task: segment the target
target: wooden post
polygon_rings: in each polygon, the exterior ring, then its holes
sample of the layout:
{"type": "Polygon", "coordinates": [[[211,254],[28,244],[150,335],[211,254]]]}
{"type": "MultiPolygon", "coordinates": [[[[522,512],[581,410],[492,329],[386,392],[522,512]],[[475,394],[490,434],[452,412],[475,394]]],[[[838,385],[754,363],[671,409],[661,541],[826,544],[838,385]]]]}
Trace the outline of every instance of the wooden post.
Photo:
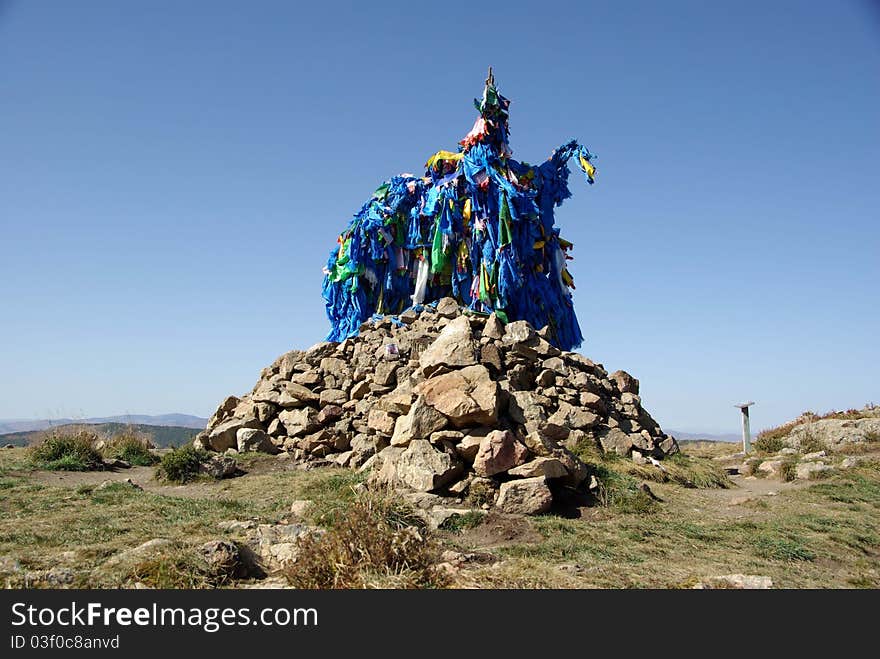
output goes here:
{"type": "Polygon", "coordinates": [[[747,454],[751,451],[750,436],[749,413],[749,407],[755,404],[753,401],[737,404],[734,406],[740,408],[742,416],[742,436],[743,452],[747,454]]]}

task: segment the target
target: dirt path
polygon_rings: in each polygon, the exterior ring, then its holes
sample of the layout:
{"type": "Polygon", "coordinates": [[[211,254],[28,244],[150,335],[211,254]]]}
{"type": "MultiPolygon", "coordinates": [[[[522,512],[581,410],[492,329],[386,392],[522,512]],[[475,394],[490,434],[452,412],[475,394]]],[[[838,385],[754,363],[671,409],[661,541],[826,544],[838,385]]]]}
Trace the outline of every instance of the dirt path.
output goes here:
{"type": "Polygon", "coordinates": [[[809,481],[800,480],[788,482],[764,478],[751,477],[739,475],[734,475],[729,478],[737,487],[724,490],[714,490],[724,498],[735,499],[747,497],[774,496],[784,491],[801,488],[810,485],[809,481]]]}
{"type": "Polygon", "coordinates": [[[207,482],[199,482],[182,485],[165,485],[155,480],[155,467],[133,467],[125,470],[82,472],[35,471],[20,475],[40,484],[58,487],[75,488],[83,486],[96,486],[106,481],[121,482],[129,479],[144,490],[152,493],[170,496],[197,498],[213,496],[217,489],[217,483],[207,482]]]}
{"type": "MultiPolygon", "coordinates": [[[[155,479],[156,466],[144,467],[135,466],[127,469],[85,472],[51,471],[43,471],[13,472],[12,475],[23,477],[40,484],[58,487],[75,488],[82,486],[96,486],[106,481],[121,482],[129,479],[145,491],[165,496],[195,498],[208,498],[218,496],[230,481],[229,479],[217,481],[201,480],[181,485],[166,484],[155,479]]],[[[242,474],[236,478],[298,469],[296,465],[290,462],[267,456],[261,456],[241,464],[242,474]]]]}

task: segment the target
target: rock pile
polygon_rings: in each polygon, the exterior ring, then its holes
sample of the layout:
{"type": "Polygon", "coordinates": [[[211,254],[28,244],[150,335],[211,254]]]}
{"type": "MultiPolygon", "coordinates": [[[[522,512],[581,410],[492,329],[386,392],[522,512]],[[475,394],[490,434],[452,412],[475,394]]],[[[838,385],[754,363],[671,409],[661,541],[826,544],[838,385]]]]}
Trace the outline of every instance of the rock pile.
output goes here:
{"type": "Polygon", "coordinates": [[[600,449],[626,455],[662,457],[679,449],[641,405],[638,380],[623,371],[611,373],[580,354],[559,351],[545,339],[547,330],[536,331],[523,320],[505,325],[495,316],[465,314],[451,297],[431,306],[364,323],[358,336],[339,343],[320,343],[307,350],[287,352],[264,370],[251,393],[226,398],[195,441],[197,447],[219,452],[286,452],[293,459],[371,470],[370,480],[377,484],[460,498],[470,493],[509,512],[535,513],[547,511],[558,488],[580,488],[590,476],[589,469],[571,451],[584,442],[594,442],[600,449]]]}
{"type": "Polygon", "coordinates": [[[831,413],[826,417],[819,417],[810,413],[805,413],[782,428],[790,428],[782,440],[783,446],[801,450],[804,445],[821,445],[831,448],[842,448],[848,445],[876,441],[880,440],[880,407],[873,405],[867,405],[860,410],[838,413],[831,413]]]}

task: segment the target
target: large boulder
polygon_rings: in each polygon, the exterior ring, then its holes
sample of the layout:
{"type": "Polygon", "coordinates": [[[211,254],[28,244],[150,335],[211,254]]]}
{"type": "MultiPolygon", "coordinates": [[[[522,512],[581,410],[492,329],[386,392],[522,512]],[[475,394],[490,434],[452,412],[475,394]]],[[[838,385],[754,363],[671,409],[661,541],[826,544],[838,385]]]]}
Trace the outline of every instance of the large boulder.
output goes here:
{"type": "Polygon", "coordinates": [[[448,424],[447,418],[433,407],[427,404],[422,396],[415,401],[407,414],[397,418],[391,440],[391,444],[395,446],[406,446],[414,439],[424,439],[428,437],[434,432],[445,428],[448,424]]]}
{"type": "Polygon", "coordinates": [[[468,463],[473,464],[481,444],[485,438],[493,430],[488,427],[479,427],[470,430],[455,446],[456,452],[468,463]]]}
{"type": "Polygon", "coordinates": [[[304,407],[308,405],[317,403],[319,399],[318,395],[305,386],[296,382],[290,382],[279,395],[278,404],[285,409],[292,409],[304,407]]]}
{"type": "Polygon", "coordinates": [[[481,442],[475,457],[473,467],[476,474],[482,476],[490,476],[504,472],[525,462],[529,451],[510,431],[502,430],[496,430],[489,433],[481,442]]]}
{"type": "Polygon", "coordinates": [[[500,339],[504,336],[505,328],[504,324],[500,320],[494,312],[489,315],[483,327],[482,336],[485,339],[500,339]]]}
{"type": "Polygon", "coordinates": [[[545,409],[541,404],[542,400],[550,403],[549,399],[531,391],[514,391],[510,393],[508,401],[509,414],[516,422],[524,425],[531,422],[542,423],[547,420],[547,415],[545,409]]]}
{"type": "Polygon", "coordinates": [[[555,457],[537,457],[531,461],[519,466],[510,469],[507,473],[511,476],[526,478],[534,478],[541,477],[549,479],[564,477],[570,475],[562,461],[555,457]]]}
{"type": "Polygon", "coordinates": [[[401,454],[406,450],[404,447],[396,446],[387,446],[369,459],[360,467],[360,471],[365,471],[369,469],[369,475],[368,482],[370,485],[390,488],[398,485],[397,470],[397,464],[401,454]]]}
{"type": "Polygon", "coordinates": [[[272,441],[269,435],[261,429],[246,428],[242,428],[237,431],[236,437],[237,439],[237,449],[239,453],[252,452],[260,452],[274,454],[278,453],[278,449],[272,441]]]}
{"type": "Polygon", "coordinates": [[[396,417],[388,412],[377,408],[373,408],[369,411],[367,424],[369,428],[373,430],[378,434],[386,436],[391,436],[394,431],[396,417]]]}
{"type": "Polygon", "coordinates": [[[215,412],[210,419],[207,425],[207,429],[210,430],[214,428],[218,425],[232,416],[233,412],[240,402],[240,398],[233,396],[227,396],[220,404],[215,412]]]}
{"type": "Polygon", "coordinates": [[[483,365],[475,365],[425,380],[417,385],[413,391],[423,396],[426,403],[448,418],[452,425],[459,428],[471,425],[492,424],[497,423],[499,407],[498,384],[492,380],[488,370],[483,365]]]}
{"type": "Polygon", "coordinates": [[[491,367],[494,373],[501,373],[504,364],[500,349],[495,344],[490,343],[480,347],[480,363],[487,367],[491,367]]]}
{"type": "Polygon", "coordinates": [[[213,455],[199,465],[199,473],[206,475],[219,480],[233,476],[237,470],[237,463],[235,459],[231,457],[223,455],[213,455]]]}
{"type": "MultiPolygon", "coordinates": [[[[867,416],[863,418],[848,419],[844,418],[834,418],[815,420],[807,419],[799,425],[795,426],[783,440],[784,445],[801,450],[804,445],[817,443],[830,447],[849,444],[869,442],[880,435],[880,416],[867,416]]],[[[878,408],[866,408],[864,413],[879,414],[878,408]]]]}
{"type": "Polygon", "coordinates": [[[497,507],[504,512],[528,515],[534,515],[547,512],[552,504],[552,495],[544,477],[536,477],[502,483],[496,503],[497,507]]]}
{"type": "Polygon", "coordinates": [[[609,375],[609,379],[615,383],[619,392],[622,393],[629,393],[637,395],[639,392],[639,381],[628,373],[624,371],[619,370],[609,375]]]}
{"type": "Polygon", "coordinates": [[[834,472],[834,468],[821,462],[804,462],[796,465],[796,478],[804,480],[817,479],[829,475],[834,472]]]}
{"type": "Polygon", "coordinates": [[[512,344],[525,343],[531,340],[535,335],[534,330],[528,322],[520,320],[508,323],[505,328],[502,340],[506,344],[512,344]]]}
{"type": "Polygon", "coordinates": [[[459,316],[449,322],[439,335],[421,355],[419,359],[419,364],[426,373],[435,371],[439,366],[458,367],[472,365],[477,363],[475,352],[474,339],[469,320],[466,316],[459,316]]]}
{"type": "Polygon", "coordinates": [[[318,528],[302,524],[261,524],[249,533],[247,540],[248,547],[257,555],[261,567],[271,572],[284,569],[292,565],[297,559],[299,552],[299,539],[307,535],[323,535],[324,531],[318,528]]]}
{"type": "Polygon", "coordinates": [[[448,318],[454,318],[460,314],[461,308],[459,304],[455,298],[449,297],[444,297],[438,301],[436,308],[438,314],[443,317],[448,318]]]}
{"type": "Polygon", "coordinates": [[[604,452],[612,452],[624,456],[628,455],[632,450],[634,445],[632,437],[618,428],[609,428],[603,430],[599,435],[600,444],[604,452]]]}
{"type": "Polygon", "coordinates": [[[262,429],[262,424],[254,417],[246,418],[231,418],[221,423],[208,433],[207,437],[203,439],[203,444],[206,449],[218,452],[222,452],[228,449],[237,447],[237,432],[242,428],[262,429]]]}
{"type": "Polygon", "coordinates": [[[765,460],[759,464],[757,470],[769,476],[778,478],[782,476],[782,472],[784,461],[781,459],[777,459],[773,460],[765,460]]]}
{"type": "Polygon", "coordinates": [[[463,470],[463,464],[448,453],[435,449],[429,441],[423,440],[412,440],[409,445],[399,456],[396,462],[396,475],[398,480],[416,491],[429,492],[439,489],[453,481],[463,470]]]}
{"type": "Polygon", "coordinates": [[[279,415],[278,418],[285,427],[289,437],[296,437],[312,433],[320,429],[321,425],[318,419],[318,411],[312,408],[308,407],[282,411],[279,415]]]}
{"type": "Polygon", "coordinates": [[[343,405],[348,399],[346,392],[339,389],[331,388],[329,389],[324,389],[319,396],[319,402],[321,406],[332,405],[343,405]]]}
{"type": "Polygon", "coordinates": [[[549,417],[548,422],[555,425],[567,427],[571,429],[588,429],[597,425],[600,421],[599,416],[591,411],[562,402],[559,405],[559,409],[549,417]]]}

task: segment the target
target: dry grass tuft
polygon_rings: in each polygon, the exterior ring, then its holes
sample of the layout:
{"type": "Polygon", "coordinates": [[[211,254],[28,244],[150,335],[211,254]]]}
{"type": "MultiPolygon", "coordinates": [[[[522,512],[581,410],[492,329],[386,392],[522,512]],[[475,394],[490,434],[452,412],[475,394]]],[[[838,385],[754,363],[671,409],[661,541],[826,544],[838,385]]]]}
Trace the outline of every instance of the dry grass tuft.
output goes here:
{"type": "Polygon", "coordinates": [[[306,536],[300,540],[300,551],[296,563],[285,572],[293,587],[311,589],[414,588],[435,588],[447,585],[448,578],[432,566],[439,562],[440,547],[430,536],[417,517],[397,500],[373,495],[361,495],[353,503],[344,517],[338,519],[326,534],[306,536]]]}

